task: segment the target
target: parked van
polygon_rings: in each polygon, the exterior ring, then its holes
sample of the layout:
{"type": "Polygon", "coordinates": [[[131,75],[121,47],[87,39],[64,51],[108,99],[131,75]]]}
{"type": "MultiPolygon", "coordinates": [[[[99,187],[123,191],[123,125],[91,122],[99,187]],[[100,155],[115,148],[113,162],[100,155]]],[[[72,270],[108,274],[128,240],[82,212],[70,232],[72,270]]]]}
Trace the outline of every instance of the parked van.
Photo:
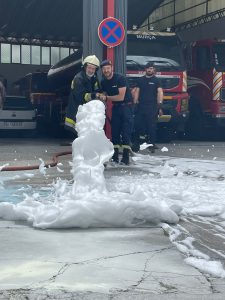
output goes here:
{"type": "Polygon", "coordinates": [[[33,132],[36,130],[37,124],[36,117],[37,119],[37,114],[29,99],[25,97],[21,96],[6,96],[3,106],[3,109],[0,109],[0,132],[5,131],[7,132],[12,131],[19,131],[23,130],[24,131],[33,132]]]}

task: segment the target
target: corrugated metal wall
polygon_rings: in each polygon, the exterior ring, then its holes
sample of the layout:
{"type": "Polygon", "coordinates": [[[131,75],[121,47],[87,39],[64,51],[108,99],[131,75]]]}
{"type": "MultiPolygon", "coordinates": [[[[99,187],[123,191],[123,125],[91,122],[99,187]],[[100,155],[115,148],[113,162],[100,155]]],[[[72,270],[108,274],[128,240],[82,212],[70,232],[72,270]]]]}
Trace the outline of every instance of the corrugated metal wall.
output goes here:
{"type": "Polygon", "coordinates": [[[165,0],[158,9],[157,9],[150,15],[149,20],[143,24],[147,24],[148,22],[154,26],[156,30],[162,30],[168,27],[172,27],[177,25],[194,19],[221,9],[225,8],[225,0],[207,0],[165,0]]]}

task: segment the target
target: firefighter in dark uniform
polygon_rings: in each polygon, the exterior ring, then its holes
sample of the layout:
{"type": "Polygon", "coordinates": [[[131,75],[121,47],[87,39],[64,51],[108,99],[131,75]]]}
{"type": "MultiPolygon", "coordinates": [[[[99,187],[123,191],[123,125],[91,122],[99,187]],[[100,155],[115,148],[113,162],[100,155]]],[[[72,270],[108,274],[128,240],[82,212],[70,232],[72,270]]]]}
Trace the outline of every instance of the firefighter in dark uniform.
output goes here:
{"type": "Polygon", "coordinates": [[[140,136],[146,135],[146,142],[151,144],[148,148],[153,154],[157,148],[155,144],[156,140],[156,132],[157,126],[158,114],[162,114],[163,91],[161,87],[159,79],[155,75],[155,68],[154,63],[148,62],[145,67],[145,75],[140,78],[137,83],[137,87],[135,91],[134,102],[136,106],[135,110],[134,127],[134,143],[132,147],[133,151],[137,152],[140,148],[140,136]]]}
{"type": "Polygon", "coordinates": [[[72,81],[71,86],[71,91],[68,104],[66,111],[65,124],[65,129],[72,131],[76,136],[75,124],[76,120],[76,116],[79,105],[85,104],[87,102],[93,99],[99,99],[100,93],[100,84],[96,72],[100,65],[98,58],[94,54],[86,57],[83,61],[83,67],[81,71],[76,75],[72,81]]]}
{"type": "Polygon", "coordinates": [[[110,100],[113,104],[112,113],[111,125],[112,135],[112,142],[114,146],[114,153],[112,159],[114,162],[119,163],[119,149],[122,145],[123,153],[121,163],[129,166],[129,157],[130,147],[132,128],[132,117],[133,119],[132,110],[132,96],[126,79],[123,75],[119,74],[113,72],[113,68],[112,64],[110,60],[106,60],[101,63],[101,68],[103,76],[101,83],[102,89],[106,94],[106,100],[110,100]]]}

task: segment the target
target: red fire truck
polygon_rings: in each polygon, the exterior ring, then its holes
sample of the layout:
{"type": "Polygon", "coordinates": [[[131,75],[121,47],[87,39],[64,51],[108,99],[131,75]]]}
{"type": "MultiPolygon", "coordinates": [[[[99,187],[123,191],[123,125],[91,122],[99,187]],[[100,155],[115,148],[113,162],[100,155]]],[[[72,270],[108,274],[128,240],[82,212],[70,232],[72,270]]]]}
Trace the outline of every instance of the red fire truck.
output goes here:
{"type": "Polygon", "coordinates": [[[194,138],[198,139],[210,137],[219,137],[224,130],[225,124],[225,40],[201,40],[184,46],[184,51],[188,67],[188,90],[190,94],[190,116],[187,128],[187,134],[194,138]]]}
{"type": "Polygon", "coordinates": [[[156,76],[160,79],[164,94],[163,110],[164,114],[163,116],[159,117],[158,125],[159,135],[164,139],[171,140],[171,133],[175,132],[179,133],[184,131],[185,124],[188,117],[188,104],[189,96],[187,92],[187,83],[186,66],[184,60],[181,44],[176,34],[171,32],[158,32],[150,31],[146,32],[140,31],[127,31],[127,77],[131,86],[135,86],[135,82],[139,76],[143,76],[144,72],[144,68],[147,62],[154,62],[157,72],[156,76]]]}

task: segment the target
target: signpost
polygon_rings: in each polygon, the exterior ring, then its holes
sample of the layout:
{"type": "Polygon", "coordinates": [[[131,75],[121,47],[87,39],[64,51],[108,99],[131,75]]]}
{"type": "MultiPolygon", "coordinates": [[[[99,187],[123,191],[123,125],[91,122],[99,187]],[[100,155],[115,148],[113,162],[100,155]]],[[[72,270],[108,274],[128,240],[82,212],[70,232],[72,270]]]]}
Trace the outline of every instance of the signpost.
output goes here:
{"type": "Polygon", "coordinates": [[[112,17],[108,17],[101,22],[98,28],[98,34],[99,38],[103,44],[109,47],[115,47],[119,45],[123,42],[125,34],[125,32],[123,24],[117,19],[112,17]]]}
{"type": "MultiPolygon", "coordinates": [[[[114,64],[114,47],[118,46],[119,45],[123,42],[125,36],[125,32],[123,24],[117,19],[113,17],[107,17],[99,24],[98,31],[98,35],[101,42],[106,46],[107,46],[106,51],[106,58],[112,61],[113,66],[114,64]]],[[[112,107],[112,102],[108,101],[107,106],[106,112],[107,117],[105,127],[106,136],[110,139],[111,139],[111,126],[109,120],[110,119],[111,121],[112,107]]],[[[107,3],[107,9],[108,7],[107,13],[109,14],[110,13],[114,15],[114,5],[113,0],[107,0],[110,1],[110,6],[108,2],[107,3]]]]}

